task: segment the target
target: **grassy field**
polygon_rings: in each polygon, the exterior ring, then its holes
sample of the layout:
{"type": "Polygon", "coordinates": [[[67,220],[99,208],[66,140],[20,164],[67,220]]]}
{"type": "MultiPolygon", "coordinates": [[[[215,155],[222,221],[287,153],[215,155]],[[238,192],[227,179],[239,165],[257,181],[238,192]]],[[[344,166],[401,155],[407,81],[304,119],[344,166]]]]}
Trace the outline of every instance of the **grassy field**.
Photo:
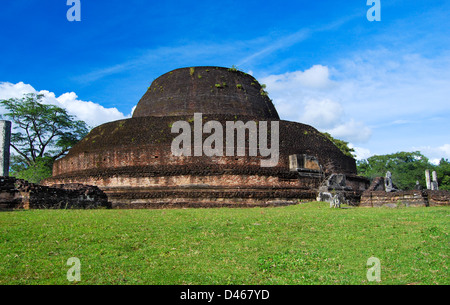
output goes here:
{"type": "Polygon", "coordinates": [[[317,284],[378,284],[367,280],[367,260],[373,256],[381,260],[381,284],[449,284],[449,235],[450,209],[446,207],[420,208],[363,208],[331,209],[325,203],[310,203],[295,206],[274,208],[231,209],[127,210],[44,210],[0,212],[0,284],[71,284],[66,277],[69,267],[66,263],[69,258],[76,257],[81,261],[81,284],[317,284]]]}

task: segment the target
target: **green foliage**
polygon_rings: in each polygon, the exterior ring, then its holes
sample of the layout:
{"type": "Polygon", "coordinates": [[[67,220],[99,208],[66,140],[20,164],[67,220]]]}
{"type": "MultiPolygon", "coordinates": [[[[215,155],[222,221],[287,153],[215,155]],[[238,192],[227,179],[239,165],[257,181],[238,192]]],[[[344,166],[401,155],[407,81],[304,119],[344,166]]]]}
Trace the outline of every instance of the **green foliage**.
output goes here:
{"type": "Polygon", "coordinates": [[[333,138],[329,133],[325,132],[323,132],[322,135],[326,137],[328,139],[337,147],[346,155],[350,157],[356,157],[354,154],[355,150],[354,149],[349,147],[348,145],[349,143],[345,141],[333,138]]]}
{"type": "Polygon", "coordinates": [[[389,170],[392,174],[393,183],[399,188],[403,190],[408,190],[413,189],[417,181],[421,182],[422,187],[425,187],[424,178],[424,173],[426,169],[434,170],[438,170],[435,165],[430,164],[428,158],[426,157],[418,151],[414,152],[400,152],[393,154],[372,156],[366,160],[357,161],[358,174],[366,177],[370,179],[377,177],[384,177],[389,170]]]}
{"type": "Polygon", "coordinates": [[[88,132],[88,127],[85,122],[77,120],[64,109],[53,105],[49,105],[41,103],[43,95],[27,94],[20,99],[14,98],[6,100],[1,100],[0,104],[5,108],[7,112],[4,116],[13,122],[14,129],[11,135],[11,146],[18,156],[12,159],[12,170],[16,176],[30,177],[35,181],[41,179],[38,177],[45,177],[54,160],[66,154],[72,146],[84,137],[88,132]]]}
{"type": "Polygon", "coordinates": [[[16,156],[12,156],[11,163],[10,176],[13,176],[19,179],[23,179],[33,183],[39,183],[43,180],[52,176],[52,169],[54,161],[51,157],[42,157],[37,158],[34,164],[28,165],[26,161],[23,157],[15,155],[16,156]]]}
{"type": "Polygon", "coordinates": [[[190,70],[190,75],[193,76],[195,72],[195,68],[193,67],[191,67],[190,70]]]}
{"type": "Polygon", "coordinates": [[[435,170],[437,171],[439,185],[439,189],[442,190],[446,190],[450,191],[450,162],[446,159],[442,158],[440,161],[439,165],[437,166],[435,170]]]}
{"type": "Polygon", "coordinates": [[[231,65],[233,66],[227,70],[233,72],[238,72],[239,71],[237,67],[235,65],[231,65]]]}
{"type": "Polygon", "coordinates": [[[88,128],[85,122],[77,120],[64,109],[53,105],[47,105],[40,102],[44,95],[27,94],[20,99],[1,100],[0,102],[7,111],[5,116],[13,122],[15,132],[12,132],[11,139],[11,145],[14,150],[26,160],[30,166],[37,158],[50,157],[54,160],[67,153],[70,148],[88,133],[88,128]]]}

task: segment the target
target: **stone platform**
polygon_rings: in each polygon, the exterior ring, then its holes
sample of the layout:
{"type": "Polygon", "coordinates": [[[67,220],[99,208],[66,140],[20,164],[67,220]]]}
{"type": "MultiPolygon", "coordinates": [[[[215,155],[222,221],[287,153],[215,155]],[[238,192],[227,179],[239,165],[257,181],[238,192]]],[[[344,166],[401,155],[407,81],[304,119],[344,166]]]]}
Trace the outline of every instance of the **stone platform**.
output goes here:
{"type": "Polygon", "coordinates": [[[0,210],[35,209],[81,209],[110,208],[111,206],[105,193],[97,187],[78,184],[56,185],[49,187],[35,184],[19,179],[12,177],[0,177],[0,210]]]}
{"type": "Polygon", "coordinates": [[[450,205],[450,191],[418,190],[410,190],[408,191],[387,192],[383,191],[368,191],[364,192],[361,198],[360,206],[367,207],[379,207],[386,206],[390,207],[401,206],[446,206],[450,205]]]}

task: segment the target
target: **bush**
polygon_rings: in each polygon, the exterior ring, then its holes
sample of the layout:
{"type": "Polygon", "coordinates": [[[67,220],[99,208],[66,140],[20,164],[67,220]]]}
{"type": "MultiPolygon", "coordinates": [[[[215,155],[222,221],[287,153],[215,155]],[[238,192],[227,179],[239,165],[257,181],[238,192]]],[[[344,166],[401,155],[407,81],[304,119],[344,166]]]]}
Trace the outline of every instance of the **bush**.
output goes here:
{"type": "Polygon", "coordinates": [[[43,180],[52,176],[53,159],[51,157],[47,157],[37,158],[35,162],[31,165],[27,165],[20,157],[13,156],[12,161],[10,175],[15,177],[19,179],[23,179],[28,181],[32,183],[39,183],[43,180]]]}

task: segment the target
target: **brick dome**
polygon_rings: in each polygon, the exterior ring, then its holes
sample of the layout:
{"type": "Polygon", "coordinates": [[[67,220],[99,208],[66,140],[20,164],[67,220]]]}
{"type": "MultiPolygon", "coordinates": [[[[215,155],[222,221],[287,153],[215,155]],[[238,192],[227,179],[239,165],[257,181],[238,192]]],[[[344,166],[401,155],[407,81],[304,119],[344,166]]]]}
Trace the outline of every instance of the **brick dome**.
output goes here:
{"type": "Polygon", "coordinates": [[[258,81],[250,75],[237,70],[219,67],[192,67],[176,69],[161,76],[153,82],[139,102],[133,114],[133,118],[151,116],[160,117],[186,115],[191,115],[195,112],[206,114],[228,114],[249,116],[260,119],[279,119],[276,109],[258,81]]]}
{"type": "MultiPolygon", "coordinates": [[[[346,174],[356,193],[364,189],[356,176],[356,165],[354,159],[345,155],[329,140],[313,127],[299,123],[280,120],[278,114],[264,89],[255,78],[238,70],[216,67],[193,67],[173,70],[156,79],[139,102],[132,118],[106,123],[93,129],[86,137],[72,148],[66,156],[55,161],[53,168],[53,177],[44,181],[44,185],[75,183],[97,186],[105,192],[115,208],[139,208],[229,206],[262,206],[295,204],[301,199],[315,200],[319,186],[328,172],[346,174]],[[171,133],[174,122],[185,121],[193,127],[193,113],[202,113],[203,125],[208,121],[216,121],[225,126],[227,122],[234,121],[279,123],[279,162],[275,167],[261,168],[262,155],[250,156],[248,149],[248,138],[245,144],[246,152],[245,156],[175,156],[170,148],[177,134],[171,133]],[[304,172],[291,171],[290,158],[297,156],[310,156],[320,164],[320,170],[315,169],[311,172],[306,166],[304,172]]],[[[204,133],[202,141],[210,134],[204,133]]]]}

